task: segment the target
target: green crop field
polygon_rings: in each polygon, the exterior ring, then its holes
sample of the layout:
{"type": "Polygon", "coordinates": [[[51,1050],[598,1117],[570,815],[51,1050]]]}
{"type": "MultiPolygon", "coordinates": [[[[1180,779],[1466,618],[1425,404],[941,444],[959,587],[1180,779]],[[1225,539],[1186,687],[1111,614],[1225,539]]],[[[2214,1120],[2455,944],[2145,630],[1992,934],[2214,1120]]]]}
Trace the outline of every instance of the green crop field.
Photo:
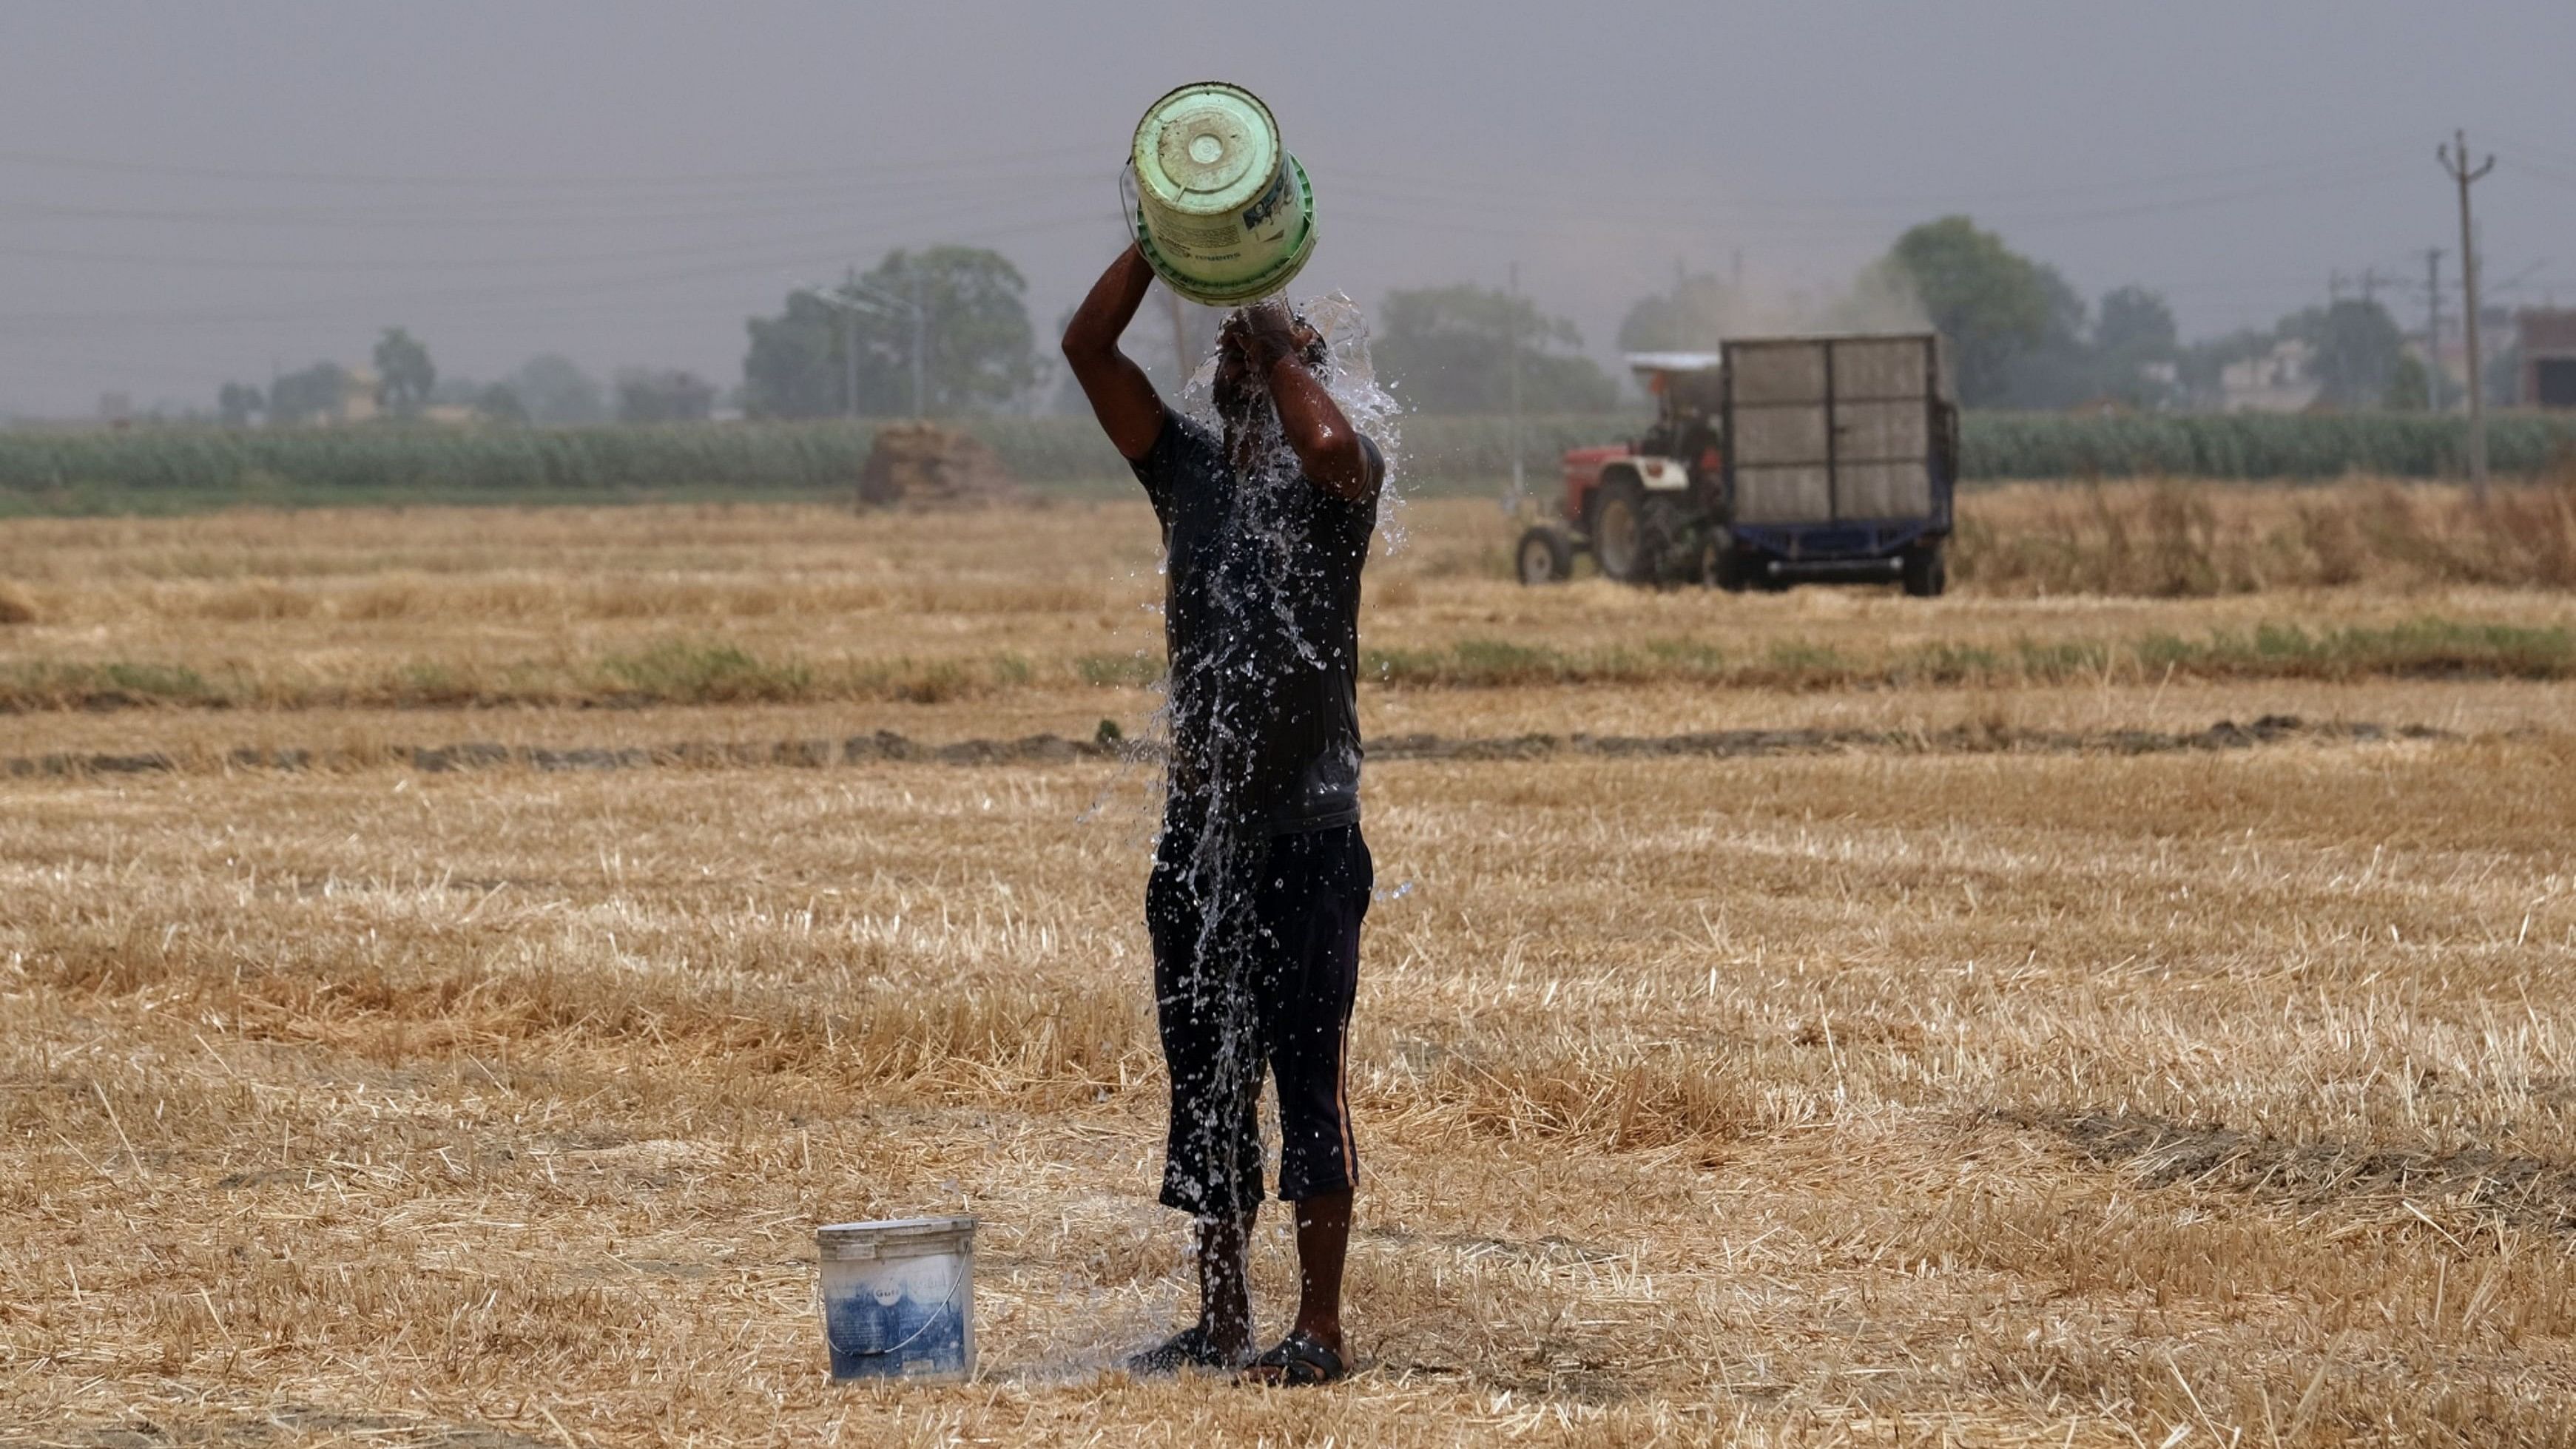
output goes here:
{"type": "MultiPolygon", "coordinates": [[[[292,505],[348,503],[811,497],[851,488],[875,433],[869,422],[826,421],[564,428],[356,428],[269,431],[194,427],[0,432],[0,513],[166,513],[241,502],[292,505]]],[[[1963,422],[1962,473],[1969,480],[2158,476],[2317,480],[2357,473],[2412,480],[2459,474],[2466,428],[2458,419],[2405,416],[2123,416],[1969,413],[1963,422]]],[[[1483,416],[1422,416],[1403,419],[1399,471],[1411,487],[1432,492],[1485,490],[1511,470],[1509,420],[1483,416]]],[[[1124,467],[1088,418],[973,419],[961,425],[994,447],[1017,478],[1058,489],[1124,479],[1124,467]]],[[[1536,487],[1547,487],[1564,448],[1622,441],[1643,429],[1639,416],[1539,416],[1523,422],[1521,458],[1536,487]]],[[[2576,451],[2576,423],[2534,414],[2493,420],[2489,448],[2498,473],[2535,475],[2576,451]]]]}

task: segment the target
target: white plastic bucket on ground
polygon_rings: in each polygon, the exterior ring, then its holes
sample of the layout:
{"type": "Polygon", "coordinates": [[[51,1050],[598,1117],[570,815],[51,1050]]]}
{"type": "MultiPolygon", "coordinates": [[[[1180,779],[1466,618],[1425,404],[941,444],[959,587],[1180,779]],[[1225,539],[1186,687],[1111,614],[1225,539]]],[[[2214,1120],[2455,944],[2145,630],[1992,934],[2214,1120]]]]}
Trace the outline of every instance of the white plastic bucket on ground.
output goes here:
{"type": "Polygon", "coordinates": [[[820,1300],[834,1379],[899,1378],[927,1381],[959,1381],[971,1376],[974,1364],[972,1292],[974,1217],[952,1216],[826,1225],[816,1232],[821,1263],[820,1300]]]}
{"type": "Polygon", "coordinates": [[[1156,101],[1139,123],[1132,148],[1133,224],[1140,250],[1167,286],[1187,299],[1211,306],[1235,306],[1282,290],[1310,257],[1316,240],[1312,188],[1300,164],[1283,148],[1274,117],[1258,97],[1235,85],[1207,82],[1177,88],[1156,101]]]}

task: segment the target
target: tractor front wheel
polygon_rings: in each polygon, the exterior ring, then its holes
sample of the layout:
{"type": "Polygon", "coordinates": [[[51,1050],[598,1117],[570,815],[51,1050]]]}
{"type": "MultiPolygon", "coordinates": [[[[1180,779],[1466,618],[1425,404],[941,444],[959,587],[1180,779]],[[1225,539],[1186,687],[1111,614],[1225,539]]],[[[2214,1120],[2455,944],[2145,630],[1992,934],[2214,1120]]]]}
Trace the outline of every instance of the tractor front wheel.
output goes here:
{"type": "Polygon", "coordinates": [[[1532,586],[1564,581],[1571,575],[1573,559],[1572,543],[1562,529],[1543,524],[1529,528],[1522,536],[1516,548],[1516,572],[1521,584],[1532,586]]]}

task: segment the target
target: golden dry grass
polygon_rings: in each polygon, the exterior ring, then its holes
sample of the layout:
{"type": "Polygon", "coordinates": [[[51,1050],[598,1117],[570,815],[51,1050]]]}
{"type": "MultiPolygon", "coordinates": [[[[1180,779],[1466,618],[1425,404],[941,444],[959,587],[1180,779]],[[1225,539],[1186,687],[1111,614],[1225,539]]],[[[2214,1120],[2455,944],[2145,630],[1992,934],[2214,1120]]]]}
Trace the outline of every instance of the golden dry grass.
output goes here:
{"type": "MultiPolygon", "coordinates": [[[[187,520],[39,520],[0,528],[0,579],[16,579],[38,621],[11,629],[0,657],[0,708],[45,710],[133,703],[279,708],[767,702],[928,703],[1136,687],[1160,669],[1158,582],[1151,521],[1141,504],[1063,504],[1023,512],[859,516],[818,507],[694,507],[234,514],[187,520]]],[[[2485,672],[2576,678],[2576,598],[2525,578],[2432,567],[2422,559],[2476,557],[2462,499],[2439,490],[2358,484],[2299,492],[2213,485],[1975,492],[1962,504],[1961,594],[1928,606],[1881,590],[1802,590],[1772,597],[1630,590],[1596,580],[1526,591],[1505,578],[1511,527],[1485,503],[1441,499],[1399,509],[1393,527],[1403,543],[1373,567],[1363,642],[1394,683],[1719,683],[1835,688],[1963,679],[2007,685],[2157,683],[2241,674],[2485,672]],[[2376,519],[2412,507],[2428,521],[2417,553],[2336,584],[2284,540],[2320,510],[2376,519]],[[2207,600],[2163,599],[2158,571],[2182,556],[2226,587],[2207,600]],[[2155,519],[2206,514],[2224,525],[2158,544],[2155,519]]],[[[2556,506],[2556,492],[2499,501],[2489,517],[2556,506]]]]}
{"type": "Polygon", "coordinates": [[[2080,486],[2021,483],[1970,492],[1961,501],[1955,573],[1966,586],[1985,592],[2195,596],[2279,588],[2355,585],[2410,587],[2449,583],[2576,587],[2576,468],[2534,484],[2500,485],[2483,507],[2459,487],[2356,479],[2328,486],[2229,485],[2183,480],[2080,486]]]}
{"type": "MultiPolygon", "coordinates": [[[[1365,1173],[1350,1320],[1367,1372],[1310,1396],[1128,1381],[1099,1367],[1183,1306],[1176,1223],[1152,1204],[1161,1096],[1138,922],[1152,778],[1114,762],[421,773],[390,759],[300,772],[225,768],[229,747],[775,741],[891,728],[930,741],[1138,723],[1145,693],[1035,679],[966,697],[644,708],[121,710],[0,716],[0,755],[125,747],[185,755],[168,774],[0,780],[0,1436],[69,1443],[1490,1443],[2569,1444],[2576,1379],[2576,743],[2568,682],[2367,677],[1726,692],[1674,681],[1367,691],[1370,729],[1460,736],[1757,728],[2183,730],[2275,712],[2446,732],[2143,755],[1861,747],[1770,757],[1379,761],[1368,785],[1378,876],[1353,1058],[1365,1173]],[[822,1378],[810,1229],[821,1220],[964,1208],[981,1216],[980,1384],[838,1389],[822,1378]]],[[[888,657],[1060,651],[1152,636],[1150,544],[1139,509],[849,524],[816,512],[745,510],[261,517],[0,527],[0,557],[43,609],[0,648],[350,676],[382,652],[471,663],[634,646],[686,618],[710,640],[888,657]],[[343,607],[396,574],[436,608],[343,607]],[[665,600],[621,615],[580,600],[665,600]]],[[[1904,636],[2007,640],[2446,616],[2564,628],[2564,596],[2402,577],[2202,599],[1665,595],[1519,588],[1484,573],[1495,515],[1423,505],[1375,584],[1370,644],[1536,633],[1572,649],[1645,628],[1882,649],[1904,636]]],[[[1274,1323],[1291,1267],[1273,1220],[1257,1264],[1274,1323]]]]}

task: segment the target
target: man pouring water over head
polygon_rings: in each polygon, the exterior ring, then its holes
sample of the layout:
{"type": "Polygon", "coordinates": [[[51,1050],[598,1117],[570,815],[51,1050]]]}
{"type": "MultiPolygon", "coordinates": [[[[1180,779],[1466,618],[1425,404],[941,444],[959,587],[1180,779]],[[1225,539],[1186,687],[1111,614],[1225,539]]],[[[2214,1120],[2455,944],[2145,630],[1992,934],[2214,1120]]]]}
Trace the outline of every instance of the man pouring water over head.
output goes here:
{"type": "Polygon", "coordinates": [[[1172,1089],[1162,1201],[1193,1215],[1201,1307],[1197,1322],[1129,1361],[1137,1371],[1241,1368],[1247,1377],[1286,1384],[1328,1383],[1349,1371],[1338,1306],[1358,1161],[1345,1097],[1346,1042],[1373,868],[1359,825],[1360,744],[1355,703],[1359,590],[1386,465],[1327,392],[1325,341],[1275,299],[1234,311],[1221,329],[1212,393],[1219,430],[1174,413],[1118,345],[1156,273],[1133,245],[1102,274],[1064,332],[1063,351],[1110,440],[1130,462],[1155,509],[1168,555],[1166,617],[1172,743],[1164,818],[1147,892],[1159,1029],[1172,1089]],[[1294,1205],[1302,1292],[1292,1330],[1256,1356],[1244,1250],[1265,1186],[1256,1108],[1265,1073],[1276,1079],[1281,1140],[1278,1195],[1294,1205]]]}

